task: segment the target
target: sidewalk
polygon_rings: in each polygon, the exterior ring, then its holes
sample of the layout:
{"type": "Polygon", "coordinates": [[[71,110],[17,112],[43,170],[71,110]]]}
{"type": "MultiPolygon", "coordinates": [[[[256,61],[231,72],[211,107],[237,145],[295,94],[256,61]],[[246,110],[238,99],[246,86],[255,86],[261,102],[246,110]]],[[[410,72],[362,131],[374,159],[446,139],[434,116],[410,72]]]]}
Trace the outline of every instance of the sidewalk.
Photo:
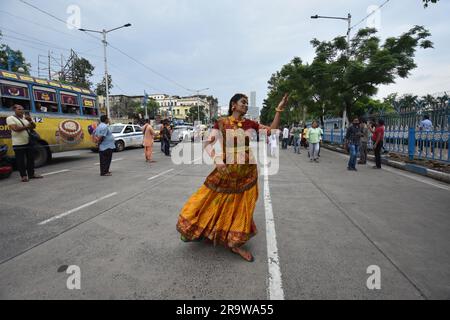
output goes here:
{"type": "MultiPolygon", "coordinates": [[[[422,166],[410,163],[407,163],[390,159],[382,155],[382,163],[389,166],[399,169],[407,171],[424,176],[444,182],[449,183],[450,185],[450,174],[443,172],[435,170],[422,166]]],[[[339,153],[348,154],[344,149],[337,145],[330,144],[324,143],[322,147],[339,153]]],[[[374,162],[375,158],[373,155],[369,154],[367,159],[374,162]]]]}

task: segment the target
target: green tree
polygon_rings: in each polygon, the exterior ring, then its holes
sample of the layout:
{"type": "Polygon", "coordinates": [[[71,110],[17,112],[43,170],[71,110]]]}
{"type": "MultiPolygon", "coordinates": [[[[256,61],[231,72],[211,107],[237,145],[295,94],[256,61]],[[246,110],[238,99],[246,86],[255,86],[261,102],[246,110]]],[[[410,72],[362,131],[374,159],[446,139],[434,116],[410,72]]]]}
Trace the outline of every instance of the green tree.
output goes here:
{"type": "Polygon", "coordinates": [[[80,87],[88,89],[91,89],[92,85],[92,82],[88,79],[93,76],[94,67],[87,59],[83,58],[76,58],[73,63],[73,80],[72,84],[73,84],[80,87]]]}
{"type": "Polygon", "coordinates": [[[200,120],[202,123],[206,120],[207,116],[205,111],[205,107],[204,106],[196,107],[198,106],[194,106],[189,109],[186,119],[186,121],[193,123],[198,120],[199,111],[197,110],[200,110],[200,120]]]}
{"type": "MultiPolygon", "coordinates": [[[[147,110],[149,118],[150,119],[155,119],[159,109],[159,104],[154,99],[150,98],[149,97],[147,104],[147,110]]],[[[144,113],[145,115],[145,111],[144,109],[144,113]]]]}
{"type": "MultiPolygon", "coordinates": [[[[31,64],[27,63],[25,57],[24,59],[23,53],[19,50],[15,50],[11,49],[8,45],[4,44],[0,44],[0,69],[8,70],[8,61],[11,56],[12,59],[11,71],[18,72],[20,68],[22,68],[21,73],[29,75],[30,73],[31,64]]],[[[0,39],[1,41],[2,34],[0,30],[0,39]]]]}
{"type": "Polygon", "coordinates": [[[440,0],[422,0],[425,8],[428,7],[429,3],[436,3],[440,0]]]}
{"type": "MultiPolygon", "coordinates": [[[[106,85],[105,76],[104,76],[101,83],[98,83],[96,89],[96,94],[100,96],[106,96],[106,89],[105,91],[106,85]]],[[[112,78],[110,74],[108,74],[108,94],[110,93],[112,88],[113,88],[112,78]]]]}
{"type": "MultiPolygon", "coordinates": [[[[290,92],[295,115],[303,108],[307,108],[309,117],[323,120],[325,116],[341,116],[346,109],[349,117],[355,116],[361,112],[360,107],[377,93],[379,85],[393,84],[396,78],[406,78],[415,67],[414,56],[417,48],[432,48],[432,43],[429,39],[430,33],[423,26],[415,26],[407,32],[398,37],[389,37],[382,45],[380,39],[376,35],[376,30],[368,28],[359,30],[349,45],[344,37],[338,37],[330,41],[320,41],[316,39],[311,41],[315,51],[315,57],[311,64],[303,64],[300,58],[295,58],[278,72],[273,75],[269,81],[269,94],[263,109],[262,117],[265,122],[273,117],[273,110],[284,92],[290,92]],[[299,107],[296,113],[295,106],[299,107]]],[[[282,123],[296,120],[292,115],[283,114],[282,123]]],[[[372,107],[377,108],[376,103],[372,107]]]]}

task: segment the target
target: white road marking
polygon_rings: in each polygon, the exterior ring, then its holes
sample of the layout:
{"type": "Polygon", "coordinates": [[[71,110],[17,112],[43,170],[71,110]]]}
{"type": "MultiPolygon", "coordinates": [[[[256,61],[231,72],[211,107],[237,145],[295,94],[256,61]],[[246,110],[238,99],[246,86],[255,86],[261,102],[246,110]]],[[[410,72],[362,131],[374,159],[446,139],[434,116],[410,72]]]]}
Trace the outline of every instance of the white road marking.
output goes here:
{"type": "MultiPolygon", "coordinates": [[[[265,208],[266,230],[268,262],[269,276],[269,283],[268,294],[270,300],[284,300],[284,292],[282,286],[282,281],[280,265],[278,252],[274,219],[269,185],[268,170],[267,164],[264,167],[264,202],[265,208]]],[[[266,158],[268,152],[264,152],[266,158]]]]}
{"type": "Polygon", "coordinates": [[[170,172],[174,170],[175,169],[172,169],[165,171],[159,174],[148,179],[148,181],[150,181],[158,177],[170,172]]]}
{"type": "Polygon", "coordinates": [[[98,202],[114,196],[118,194],[117,192],[114,192],[98,199],[85,204],[74,209],[68,211],[41,222],[37,225],[43,225],[53,221],[64,217],[70,214],[81,210],[98,202]]]}
{"type": "Polygon", "coordinates": [[[47,176],[60,173],[67,172],[71,170],[65,169],[63,170],[58,171],[47,173],[41,175],[43,176],[47,176]]]}
{"type": "Polygon", "coordinates": [[[199,157],[201,158],[198,158],[188,162],[188,164],[192,164],[195,163],[195,162],[203,159],[203,157],[199,157]]]}
{"type": "MultiPolygon", "coordinates": [[[[110,162],[113,162],[120,161],[124,159],[122,158],[118,158],[120,159],[115,159],[110,162]]],[[[101,163],[96,163],[93,165],[98,165],[101,163]]]]}
{"type": "MultiPolygon", "coordinates": [[[[422,178],[412,173],[400,172],[402,171],[401,169],[389,168],[385,166],[383,166],[381,170],[384,170],[404,177],[433,186],[447,191],[450,191],[450,187],[447,186],[442,184],[434,183],[430,181],[427,180],[427,178],[422,178]]],[[[340,153],[336,153],[340,156],[347,159],[350,157],[348,156],[340,153]]]]}

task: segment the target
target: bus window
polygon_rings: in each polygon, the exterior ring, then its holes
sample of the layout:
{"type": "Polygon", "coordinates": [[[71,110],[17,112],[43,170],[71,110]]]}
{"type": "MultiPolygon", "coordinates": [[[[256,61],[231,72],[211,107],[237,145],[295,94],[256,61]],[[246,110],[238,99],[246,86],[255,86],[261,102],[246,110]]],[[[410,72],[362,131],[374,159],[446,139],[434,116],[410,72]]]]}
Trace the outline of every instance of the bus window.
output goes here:
{"type": "Polygon", "coordinates": [[[62,112],[66,114],[73,114],[80,115],[80,110],[78,96],[74,94],[63,92],[60,93],[61,99],[61,104],[62,112]]]}
{"type": "Polygon", "coordinates": [[[84,97],[82,98],[83,102],[83,115],[93,116],[97,116],[97,112],[96,107],[95,100],[91,98],[84,97]]]}
{"type": "Polygon", "coordinates": [[[31,110],[30,106],[31,106],[29,98],[29,94],[27,85],[22,84],[9,81],[0,81],[1,93],[1,106],[4,108],[11,109],[13,105],[18,104],[22,106],[26,110],[31,110]]]}
{"type": "Polygon", "coordinates": [[[36,112],[53,113],[57,113],[58,111],[58,106],[56,98],[56,91],[53,89],[49,89],[37,87],[36,86],[33,90],[35,101],[35,106],[36,112]]]}

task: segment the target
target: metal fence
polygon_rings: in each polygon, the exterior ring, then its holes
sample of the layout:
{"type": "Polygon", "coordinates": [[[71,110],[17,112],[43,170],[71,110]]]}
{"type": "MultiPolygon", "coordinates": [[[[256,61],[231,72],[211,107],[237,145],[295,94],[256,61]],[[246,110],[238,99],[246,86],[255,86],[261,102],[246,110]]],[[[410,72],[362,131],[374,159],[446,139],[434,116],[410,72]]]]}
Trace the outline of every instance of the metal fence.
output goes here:
{"type": "MultiPolygon", "coordinates": [[[[422,131],[417,128],[397,127],[386,126],[384,140],[384,149],[389,152],[401,154],[408,156],[411,160],[415,158],[420,159],[443,161],[450,162],[450,137],[448,127],[438,130],[422,131]]],[[[345,131],[341,129],[324,129],[323,141],[335,144],[344,144],[345,131]]],[[[372,150],[372,141],[369,141],[368,148],[372,150]]]]}

